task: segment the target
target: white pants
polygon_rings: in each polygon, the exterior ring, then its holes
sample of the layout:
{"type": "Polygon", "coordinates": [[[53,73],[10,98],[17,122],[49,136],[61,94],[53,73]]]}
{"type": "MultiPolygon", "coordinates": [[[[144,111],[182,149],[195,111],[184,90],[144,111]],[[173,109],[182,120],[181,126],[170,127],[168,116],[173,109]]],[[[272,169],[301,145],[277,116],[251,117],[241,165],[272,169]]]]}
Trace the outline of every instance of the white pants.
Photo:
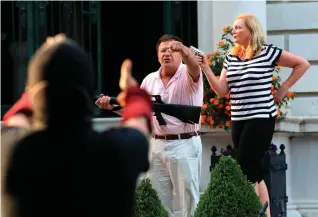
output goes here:
{"type": "Polygon", "coordinates": [[[150,155],[151,167],[148,174],[154,188],[157,192],[164,206],[168,212],[170,217],[191,217],[199,201],[199,186],[201,173],[202,151],[202,145],[200,136],[193,136],[192,138],[179,140],[168,140],[152,139],[151,144],[150,155]]]}

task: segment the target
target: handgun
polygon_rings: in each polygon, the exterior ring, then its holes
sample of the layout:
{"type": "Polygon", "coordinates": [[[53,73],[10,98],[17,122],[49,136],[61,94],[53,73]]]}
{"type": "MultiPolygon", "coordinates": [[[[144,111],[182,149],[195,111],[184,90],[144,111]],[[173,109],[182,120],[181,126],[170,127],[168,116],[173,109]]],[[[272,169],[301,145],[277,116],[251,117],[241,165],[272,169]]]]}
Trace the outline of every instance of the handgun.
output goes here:
{"type": "Polygon", "coordinates": [[[204,54],[204,52],[193,46],[190,46],[190,49],[196,54],[194,55],[200,56],[198,55],[203,56],[204,54]]]}

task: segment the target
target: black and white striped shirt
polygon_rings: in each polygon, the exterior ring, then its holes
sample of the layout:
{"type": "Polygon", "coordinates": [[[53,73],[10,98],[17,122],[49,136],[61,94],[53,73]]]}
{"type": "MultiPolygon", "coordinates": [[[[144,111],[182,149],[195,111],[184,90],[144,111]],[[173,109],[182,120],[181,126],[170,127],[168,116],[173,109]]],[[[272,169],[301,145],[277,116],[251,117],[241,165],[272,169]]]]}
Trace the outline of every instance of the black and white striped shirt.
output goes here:
{"type": "Polygon", "coordinates": [[[222,66],[229,71],[227,71],[227,80],[230,92],[231,110],[231,120],[244,120],[254,118],[267,118],[277,116],[277,111],[271,91],[272,77],[277,61],[282,53],[282,49],[279,48],[272,45],[264,45],[260,53],[256,56],[250,59],[242,60],[237,56],[229,54],[226,57],[222,66]]]}

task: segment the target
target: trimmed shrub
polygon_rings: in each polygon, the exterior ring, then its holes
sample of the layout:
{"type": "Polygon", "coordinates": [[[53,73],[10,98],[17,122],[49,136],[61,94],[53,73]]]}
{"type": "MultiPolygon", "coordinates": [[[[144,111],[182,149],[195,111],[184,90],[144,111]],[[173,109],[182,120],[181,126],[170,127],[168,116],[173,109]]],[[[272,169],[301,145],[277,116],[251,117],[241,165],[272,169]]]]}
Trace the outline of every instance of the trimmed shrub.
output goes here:
{"type": "Polygon", "coordinates": [[[201,199],[194,213],[194,217],[257,217],[261,208],[261,204],[258,197],[255,192],[253,184],[249,182],[243,174],[242,171],[236,161],[231,156],[222,156],[218,163],[212,171],[209,185],[201,199]]]}
{"type": "Polygon", "coordinates": [[[168,213],[163,206],[160,199],[159,198],[157,192],[154,190],[150,181],[147,177],[146,179],[141,180],[141,181],[138,185],[136,195],[135,217],[169,217],[168,213]]]}

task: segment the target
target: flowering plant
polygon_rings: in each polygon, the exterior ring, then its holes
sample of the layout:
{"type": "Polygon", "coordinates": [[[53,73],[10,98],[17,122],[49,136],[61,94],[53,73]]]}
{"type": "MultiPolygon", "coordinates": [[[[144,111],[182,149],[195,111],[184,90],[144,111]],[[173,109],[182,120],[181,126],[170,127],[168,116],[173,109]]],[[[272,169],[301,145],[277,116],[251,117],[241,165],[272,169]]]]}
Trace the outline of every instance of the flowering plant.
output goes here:
{"type": "MultiPolygon", "coordinates": [[[[218,128],[222,128],[228,131],[231,129],[231,110],[230,93],[227,93],[225,97],[223,98],[218,97],[217,95],[210,86],[205,76],[204,77],[204,94],[202,110],[201,115],[202,113],[201,123],[207,125],[210,129],[218,127],[218,128]]],[[[226,56],[229,52],[231,47],[234,46],[232,31],[232,26],[227,26],[223,28],[223,34],[221,40],[218,45],[218,49],[217,51],[206,56],[208,63],[216,77],[219,78],[223,67],[223,62],[226,56]]],[[[282,102],[275,102],[278,109],[277,117],[282,117],[286,116],[287,112],[283,112],[282,108],[288,104],[289,100],[294,99],[295,93],[289,91],[287,95],[282,102]]],[[[277,74],[280,70],[280,66],[276,66],[274,75],[273,73],[271,90],[273,95],[274,95],[281,85],[281,78],[277,74]]]]}

